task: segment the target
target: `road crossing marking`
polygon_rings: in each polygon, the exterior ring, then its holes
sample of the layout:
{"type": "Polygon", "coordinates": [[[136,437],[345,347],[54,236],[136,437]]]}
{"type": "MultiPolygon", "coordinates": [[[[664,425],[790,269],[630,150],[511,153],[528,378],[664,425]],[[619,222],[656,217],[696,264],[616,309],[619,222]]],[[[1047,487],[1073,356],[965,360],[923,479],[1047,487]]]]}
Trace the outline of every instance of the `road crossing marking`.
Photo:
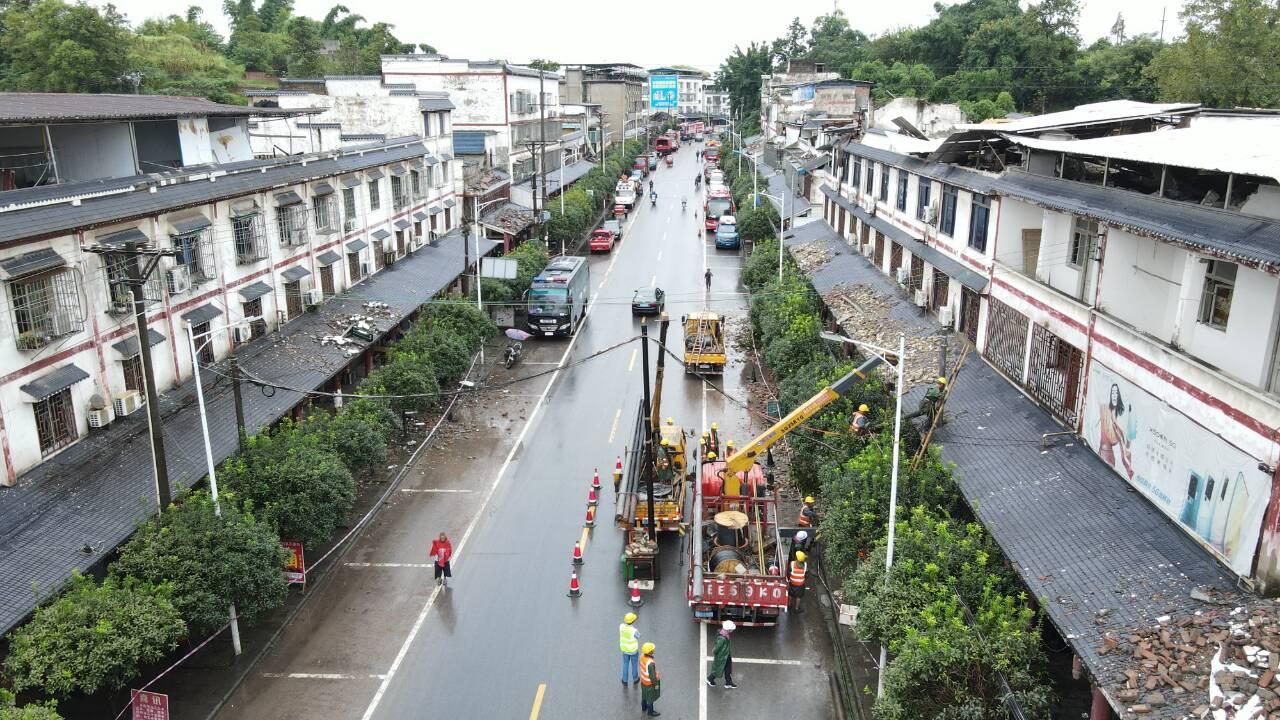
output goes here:
{"type": "Polygon", "coordinates": [[[539,715],[547,684],[543,683],[538,686],[530,714],[529,720],[538,720],[539,715]]]}
{"type": "Polygon", "coordinates": [[[262,677],[268,678],[285,679],[312,679],[335,680],[376,679],[385,679],[386,675],[378,674],[359,675],[332,673],[262,673],[262,677]]]}
{"type": "Polygon", "coordinates": [[[471,489],[430,488],[401,488],[399,492],[410,493],[472,493],[471,489]]]}
{"type": "MultiPolygon", "coordinates": [[[[455,558],[462,557],[463,550],[502,481],[518,450],[522,448],[528,432],[563,370],[578,340],[584,334],[579,332],[572,336],[547,384],[544,388],[487,491],[483,500],[467,527],[455,550],[455,558]]],[[[363,715],[361,720],[371,720],[422,627],[441,591],[442,586],[435,586],[427,599],[363,715]]],[[[598,290],[585,310],[584,321],[595,308],[599,294],[598,290]]],[[[621,254],[616,252],[610,261],[605,273],[606,280],[621,254]]],[[[451,564],[457,566],[458,560],[454,559],[451,564]]]]}
{"type": "Polygon", "coordinates": [[[616,433],[620,420],[621,408],[616,410],[614,420],[613,420],[608,440],[608,444],[612,445],[614,441],[616,433]]]}

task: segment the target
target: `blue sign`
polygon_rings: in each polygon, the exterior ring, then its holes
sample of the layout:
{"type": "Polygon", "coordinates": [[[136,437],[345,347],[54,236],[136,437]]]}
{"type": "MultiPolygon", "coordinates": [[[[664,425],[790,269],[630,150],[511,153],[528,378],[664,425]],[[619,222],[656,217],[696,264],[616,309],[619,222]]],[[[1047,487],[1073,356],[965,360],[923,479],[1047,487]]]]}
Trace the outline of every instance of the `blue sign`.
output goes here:
{"type": "Polygon", "coordinates": [[[650,108],[655,110],[662,109],[677,109],[678,93],[678,75],[657,75],[649,77],[650,97],[650,108]]]}

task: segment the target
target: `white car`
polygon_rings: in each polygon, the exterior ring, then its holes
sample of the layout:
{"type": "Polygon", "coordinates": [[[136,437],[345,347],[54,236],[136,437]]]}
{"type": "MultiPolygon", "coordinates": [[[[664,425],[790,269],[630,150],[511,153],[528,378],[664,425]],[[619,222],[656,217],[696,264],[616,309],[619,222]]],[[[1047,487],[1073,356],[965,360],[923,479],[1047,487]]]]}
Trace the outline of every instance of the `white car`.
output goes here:
{"type": "Polygon", "coordinates": [[[713,185],[722,185],[724,181],[724,175],[722,171],[718,170],[714,170],[709,174],[708,179],[709,183],[713,185]]]}

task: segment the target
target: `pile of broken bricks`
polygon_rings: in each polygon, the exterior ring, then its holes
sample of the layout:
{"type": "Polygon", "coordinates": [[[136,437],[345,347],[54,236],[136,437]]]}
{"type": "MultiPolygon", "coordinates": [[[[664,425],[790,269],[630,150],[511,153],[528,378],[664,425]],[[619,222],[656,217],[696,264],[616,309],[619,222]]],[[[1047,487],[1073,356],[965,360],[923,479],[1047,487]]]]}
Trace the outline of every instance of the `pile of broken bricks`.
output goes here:
{"type": "Polygon", "coordinates": [[[1176,619],[1168,615],[1157,618],[1156,625],[1121,635],[1107,633],[1097,651],[1099,655],[1129,655],[1134,663],[1111,679],[1109,694],[1128,708],[1123,717],[1155,716],[1173,718],[1210,718],[1214,720],[1280,720],[1280,605],[1276,601],[1251,598],[1247,602],[1203,609],[1176,619]]]}

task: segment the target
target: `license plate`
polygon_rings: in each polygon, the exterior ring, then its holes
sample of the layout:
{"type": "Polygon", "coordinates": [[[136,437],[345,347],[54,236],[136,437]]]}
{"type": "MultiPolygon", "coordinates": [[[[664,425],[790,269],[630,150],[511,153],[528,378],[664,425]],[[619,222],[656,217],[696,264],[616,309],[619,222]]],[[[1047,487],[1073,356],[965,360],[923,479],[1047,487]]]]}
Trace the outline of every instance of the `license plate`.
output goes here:
{"type": "Polygon", "coordinates": [[[544,336],[552,336],[554,335],[554,331],[544,331],[544,336]]]}
{"type": "Polygon", "coordinates": [[[702,619],[711,619],[714,615],[713,611],[694,611],[694,617],[702,619]]]}

